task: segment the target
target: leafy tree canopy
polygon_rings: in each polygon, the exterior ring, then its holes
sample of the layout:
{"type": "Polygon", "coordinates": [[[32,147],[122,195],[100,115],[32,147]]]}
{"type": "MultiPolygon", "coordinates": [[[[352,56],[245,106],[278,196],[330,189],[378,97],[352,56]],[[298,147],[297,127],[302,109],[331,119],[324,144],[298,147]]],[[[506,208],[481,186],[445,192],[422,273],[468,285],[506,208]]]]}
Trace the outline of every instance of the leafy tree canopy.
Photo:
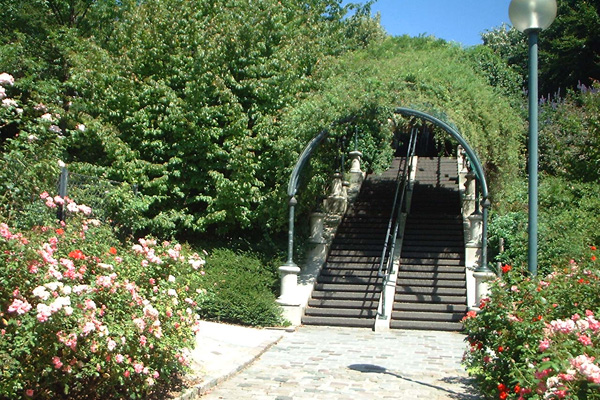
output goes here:
{"type": "MultiPolygon", "coordinates": [[[[540,93],[554,95],[558,90],[575,89],[580,82],[587,86],[600,79],[600,0],[558,0],[558,11],[557,18],[549,28],[541,32],[539,45],[540,57],[539,65],[540,71],[540,93]]],[[[492,49],[525,77],[527,69],[527,37],[513,28],[509,29],[504,25],[493,29],[483,34],[484,45],[492,49]]]]}

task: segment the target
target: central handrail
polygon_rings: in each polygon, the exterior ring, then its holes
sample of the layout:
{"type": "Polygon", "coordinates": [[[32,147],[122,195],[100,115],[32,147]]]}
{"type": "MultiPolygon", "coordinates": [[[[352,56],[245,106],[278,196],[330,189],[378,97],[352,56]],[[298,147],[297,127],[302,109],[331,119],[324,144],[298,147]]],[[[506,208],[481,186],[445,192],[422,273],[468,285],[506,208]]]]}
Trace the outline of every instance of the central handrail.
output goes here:
{"type": "Polygon", "coordinates": [[[406,200],[406,194],[413,168],[413,161],[416,147],[418,128],[412,128],[410,138],[401,179],[399,169],[398,173],[397,184],[391,214],[388,223],[388,227],[386,237],[378,271],[378,276],[384,278],[382,284],[382,316],[385,317],[385,293],[383,293],[393,269],[393,256],[400,224],[401,216],[406,200]],[[384,273],[384,263],[386,268],[384,273]]]}
{"type": "MultiPolygon", "coordinates": [[[[407,154],[402,173],[402,178],[400,178],[400,170],[398,171],[397,180],[398,182],[396,188],[392,209],[388,223],[386,238],[378,271],[378,277],[384,277],[383,270],[383,266],[385,262],[385,258],[390,242],[394,245],[395,240],[391,240],[397,238],[398,222],[399,222],[397,217],[400,215],[402,208],[397,206],[402,206],[405,200],[407,186],[408,186],[408,176],[412,170],[412,161],[416,144],[416,138],[417,128],[412,128],[407,154]],[[394,233],[392,236],[392,226],[395,219],[396,221],[394,233]],[[397,200],[400,194],[400,201],[397,200]]],[[[386,268],[387,273],[388,268],[386,268]]]]}

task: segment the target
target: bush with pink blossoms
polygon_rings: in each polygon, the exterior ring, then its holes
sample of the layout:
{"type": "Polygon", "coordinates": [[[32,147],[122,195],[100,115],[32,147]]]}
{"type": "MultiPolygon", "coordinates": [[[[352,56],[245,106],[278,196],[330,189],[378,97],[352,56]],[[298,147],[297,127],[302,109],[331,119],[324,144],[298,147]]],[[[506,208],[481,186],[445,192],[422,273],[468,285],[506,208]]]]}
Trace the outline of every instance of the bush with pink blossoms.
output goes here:
{"type": "Polygon", "coordinates": [[[490,297],[481,302],[479,314],[471,313],[465,317],[464,323],[470,348],[466,353],[464,361],[470,374],[475,377],[483,393],[491,399],[600,399],[600,271],[596,256],[596,249],[593,245],[588,258],[578,263],[572,261],[570,265],[562,269],[557,269],[548,276],[530,279],[524,271],[518,271],[509,266],[503,267],[504,275],[492,283],[490,297]]]}
{"type": "Polygon", "coordinates": [[[147,237],[134,244],[123,245],[116,241],[110,228],[91,218],[90,209],[71,200],[44,194],[41,199],[51,216],[56,203],[66,202],[69,215],[68,222],[36,227],[21,233],[2,222],[0,227],[0,398],[32,398],[41,399],[74,398],[82,399],[143,398],[170,385],[173,379],[186,370],[186,348],[191,347],[198,322],[194,311],[198,297],[202,295],[203,258],[176,243],[159,243],[147,237]]]}

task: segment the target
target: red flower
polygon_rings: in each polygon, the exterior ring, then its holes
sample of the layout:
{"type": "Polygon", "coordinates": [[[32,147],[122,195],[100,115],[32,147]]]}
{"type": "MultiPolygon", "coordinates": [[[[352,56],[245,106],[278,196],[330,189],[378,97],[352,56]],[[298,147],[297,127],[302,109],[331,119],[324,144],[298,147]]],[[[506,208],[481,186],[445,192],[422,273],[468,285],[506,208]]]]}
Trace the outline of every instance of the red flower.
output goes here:
{"type": "Polygon", "coordinates": [[[515,393],[519,393],[521,391],[521,387],[517,384],[516,386],[515,384],[514,391],[515,393]]]}
{"type": "Polygon", "coordinates": [[[81,250],[77,249],[70,252],[68,255],[70,258],[84,260],[85,258],[85,256],[81,250]]]}
{"type": "Polygon", "coordinates": [[[507,264],[507,265],[502,266],[502,272],[504,273],[508,273],[512,268],[512,266],[511,266],[507,264]]]}
{"type": "Polygon", "coordinates": [[[504,392],[502,391],[506,391],[506,387],[505,384],[501,383],[499,383],[497,387],[499,391],[504,392]]]}
{"type": "Polygon", "coordinates": [[[55,232],[59,235],[63,235],[64,233],[64,229],[60,228],[56,229],[55,232]]]}
{"type": "Polygon", "coordinates": [[[110,247],[109,252],[110,254],[115,255],[117,254],[117,249],[114,247],[110,247]]]}
{"type": "Polygon", "coordinates": [[[508,396],[507,392],[504,391],[499,393],[499,398],[502,400],[506,399],[508,396]]]}
{"type": "Polygon", "coordinates": [[[471,310],[470,311],[469,310],[465,316],[464,316],[462,320],[464,321],[468,319],[477,317],[477,313],[475,311],[471,310]]]}
{"type": "Polygon", "coordinates": [[[499,346],[498,348],[498,352],[501,353],[504,351],[504,347],[503,346],[499,346]]]}
{"type": "Polygon", "coordinates": [[[590,246],[590,249],[593,251],[597,250],[596,246],[590,246]]]}
{"type": "Polygon", "coordinates": [[[596,260],[596,256],[594,255],[592,255],[591,258],[592,261],[595,261],[596,260]]]}

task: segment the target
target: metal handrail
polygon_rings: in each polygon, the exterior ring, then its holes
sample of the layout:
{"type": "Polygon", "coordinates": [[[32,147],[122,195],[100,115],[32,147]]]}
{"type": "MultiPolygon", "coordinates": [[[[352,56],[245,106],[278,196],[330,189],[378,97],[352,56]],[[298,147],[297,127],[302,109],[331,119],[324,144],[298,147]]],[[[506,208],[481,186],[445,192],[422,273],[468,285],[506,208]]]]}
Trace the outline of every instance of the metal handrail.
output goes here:
{"type": "Polygon", "coordinates": [[[383,274],[383,268],[388,252],[388,248],[391,241],[391,246],[389,254],[393,254],[399,226],[399,217],[402,211],[402,206],[404,205],[409,178],[409,176],[412,171],[412,161],[416,146],[417,129],[413,127],[411,134],[408,148],[401,179],[400,178],[400,169],[398,173],[398,182],[396,189],[391,214],[388,223],[388,227],[386,235],[386,241],[383,248],[378,273],[378,277],[384,277],[388,275],[391,268],[390,257],[388,257],[388,264],[383,274]],[[392,226],[395,219],[396,223],[392,233],[392,226]],[[400,201],[398,201],[399,193],[400,195],[400,201]]]}
{"type": "Polygon", "coordinates": [[[400,224],[401,216],[405,204],[407,188],[410,183],[410,175],[412,174],[413,162],[416,146],[418,129],[413,128],[411,134],[401,181],[399,178],[390,219],[388,223],[388,229],[378,272],[378,276],[384,278],[382,282],[381,307],[382,311],[380,315],[385,319],[386,301],[385,288],[388,282],[393,269],[393,255],[395,251],[395,247],[400,224]],[[387,257],[387,264],[385,268],[385,273],[383,273],[383,266],[387,257]],[[392,225],[395,218],[395,222],[392,235],[392,225]],[[398,193],[400,192],[400,200],[398,203],[398,193]],[[388,247],[391,241],[391,245],[388,253],[388,247]],[[402,190],[400,191],[400,186],[402,186],[402,190]]]}

